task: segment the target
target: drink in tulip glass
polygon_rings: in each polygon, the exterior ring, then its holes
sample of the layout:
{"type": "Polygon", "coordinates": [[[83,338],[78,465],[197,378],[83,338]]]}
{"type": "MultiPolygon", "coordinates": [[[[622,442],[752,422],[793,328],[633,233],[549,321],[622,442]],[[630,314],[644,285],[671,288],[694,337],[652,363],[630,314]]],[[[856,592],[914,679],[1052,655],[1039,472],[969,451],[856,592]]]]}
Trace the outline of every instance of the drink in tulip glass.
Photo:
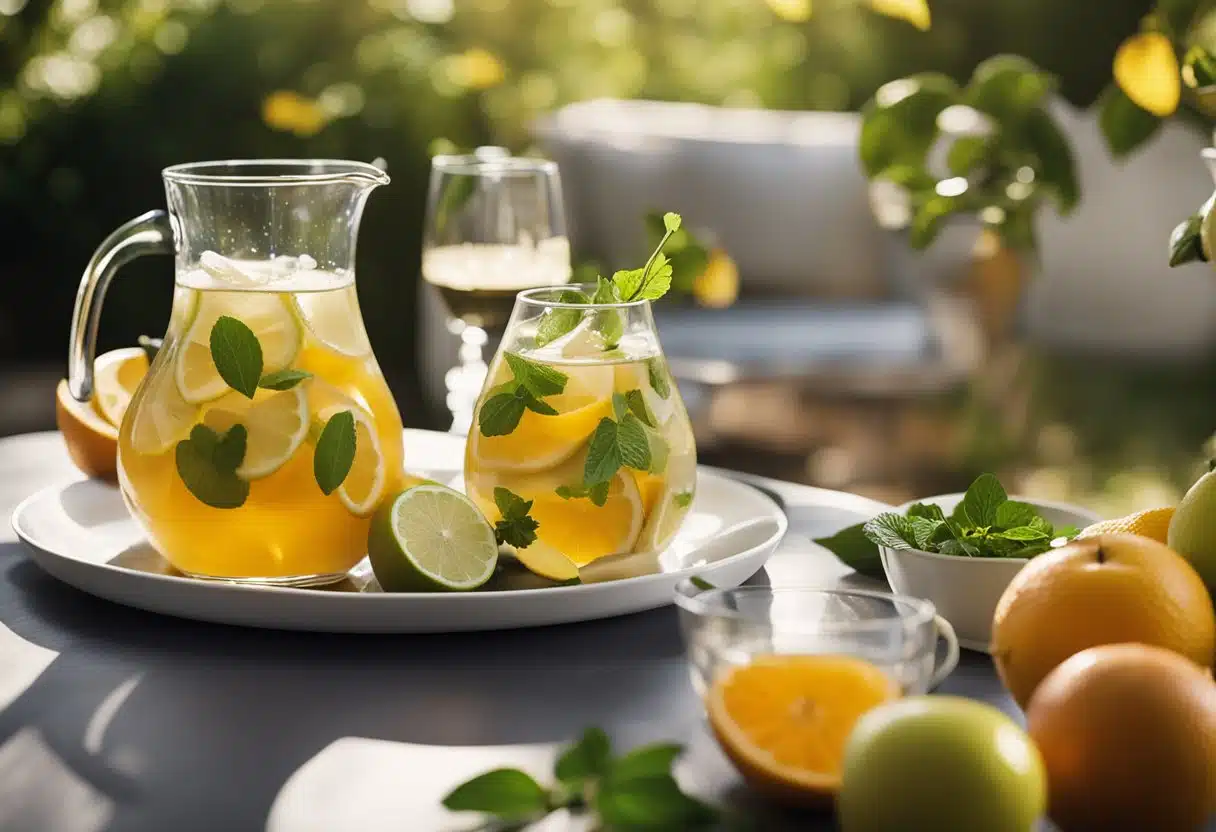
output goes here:
{"type": "Polygon", "coordinates": [[[143,252],[176,254],[173,307],[164,340],[126,411],[118,434],[118,479],[125,502],[151,542],[176,569],[195,578],[302,586],[339,581],[365,554],[370,517],[383,497],[399,487],[403,476],[402,423],[365,332],[355,288],[354,255],[359,218],[369,192],[389,179],[372,165],[332,160],[242,160],[173,166],[163,172],[170,211],[145,214],[117,231],[101,245],[82,278],[73,324],[68,387],[75,398],[86,402],[92,393],[92,361],[100,301],[119,264],[143,252]]]}
{"type": "Polygon", "coordinates": [[[696,476],[696,451],[690,422],[658,341],[649,302],[590,304],[565,301],[579,295],[589,297],[596,287],[534,289],[520,293],[500,349],[492,363],[477,405],[466,451],[465,480],[468,493],[491,520],[499,517],[494,490],[504,488],[532,503],[530,515],[538,524],[537,541],[517,554],[532,571],[560,580],[578,576],[578,569],[607,556],[662,551],[676,534],[693,500],[696,476]]]}

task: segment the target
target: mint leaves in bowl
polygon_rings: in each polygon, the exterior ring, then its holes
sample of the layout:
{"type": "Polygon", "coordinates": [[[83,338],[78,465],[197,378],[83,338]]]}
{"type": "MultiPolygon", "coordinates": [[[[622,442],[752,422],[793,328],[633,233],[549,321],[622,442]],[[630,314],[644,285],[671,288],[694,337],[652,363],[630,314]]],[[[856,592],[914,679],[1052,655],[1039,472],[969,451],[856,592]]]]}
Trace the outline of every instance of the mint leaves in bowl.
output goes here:
{"type": "Polygon", "coordinates": [[[861,574],[885,579],[895,593],[928,599],[955,628],[961,646],[986,652],[996,603],[1010,581],[1031,558],[1073,538],[1081,528],[1099,519],[1082,508],[1029,498],[1010,498],[994,474],[983,474],[963,493],[945,494],[910,503],[829,537],[816,540],[861,574]]]}

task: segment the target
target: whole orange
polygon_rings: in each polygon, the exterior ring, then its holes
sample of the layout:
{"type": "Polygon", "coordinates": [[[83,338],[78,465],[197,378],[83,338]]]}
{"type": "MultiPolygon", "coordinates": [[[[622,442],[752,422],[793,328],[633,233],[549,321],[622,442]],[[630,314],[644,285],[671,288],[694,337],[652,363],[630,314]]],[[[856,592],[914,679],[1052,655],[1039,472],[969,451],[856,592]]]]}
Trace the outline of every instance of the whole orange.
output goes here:
{"type": "Polygon", "coordinates": [[[991,654],[1003,682],[1018,703],[1024,708],[1036,687],[1049,672],[1071,656],[1087,648],[1104,644],[1135,642],[1172,649],[1204,667],[1211,667],[1216,649],[1216,614],[1202,579],[1188,563],[1164,544],[1132,534],[1107,534],[1078,540],[1032,559],[1004,591],[994,614],[991,654]]]}
{"type": "Polygon", "coordinates": [[[1063,832],[1192,832],[1201,828],[1216,804],[1216,684],[1205,670],[1170,650],[1136,644],[1092,647],[1069,658],[1045,678],[1031,699],[1027,713],[1029,734],[1039,748],[1048,774],[1049,814],[1063,832]]]}

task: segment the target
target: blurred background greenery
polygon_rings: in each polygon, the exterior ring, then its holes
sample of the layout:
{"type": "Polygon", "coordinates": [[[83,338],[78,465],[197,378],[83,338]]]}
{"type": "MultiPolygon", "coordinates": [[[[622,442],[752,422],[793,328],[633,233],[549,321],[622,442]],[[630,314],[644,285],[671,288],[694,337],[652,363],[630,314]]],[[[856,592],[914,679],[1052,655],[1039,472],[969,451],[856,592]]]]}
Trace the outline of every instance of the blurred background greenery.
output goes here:
{"type": "MultiPolygon", "coordinates": [[[[371,197],[360,241],[359,290],[369,331],[408,426],[441,427],[439,415],[425,411],[418,378],[416,333],[419,250],[429,158],[435,150],[495,143],[526,151],[533,120],[567,103],[601,97],[691,101],[730,106],[812,110],[857,110],[881,84],[914,71],[937,70],[964,81],[979,61],[999,51],[1022,54],[1059,78],[1061,95],[1080,107],[1090,104],[1110,81],[1113,52],[1153,4],[1148,1],[932,0],[933,26],[926,31],[853,0],[753,0],[0,0],[0,225],[5,241],[0,258],[0,353],[6,369],[62,364],[76,282],[94,246],[121,221],[163,203],[159,170],[171,163],[229,157],[338,157],[385,160],[394,184],[371,197]]],[[[1041,478],[1090,469],[1077,463],[1087,444],[1117,450],[1119,471],[1147,463],[1126,461],[1129,444],[1103,431],[1072,428],[1078,386],[1105,376],[1061,362],[1046,362],[1046,390],[1058,388],[1037,406],[1058,441],[1019,437],[1012,441],[1041,478]]],[[[170,262],[153,258],[135,263],[116,284],[106,304],[101,348],[130,344],[139,333],[163,331],[170,299],[170,262]]],[[[1161,489],[1177,488],[1191,475],[1198,445],[1210,430],[1210,392],[1181,382],[1169,402],[1131,419],[1140,426],[1165,414],[1171,458],[1159,461],[1161,489]]],[[[969,430],[977,438],[969,457],[952,462],[959,483],[1008,449],[980,417],[969,430]]],[[[1145,402],[1134,390],[1165,383],[1155,370],[1138,375],[1113,364],[1103,396],[1145,402]]],[[[822,481],[802,457],[773,471],[822,481]]]]}

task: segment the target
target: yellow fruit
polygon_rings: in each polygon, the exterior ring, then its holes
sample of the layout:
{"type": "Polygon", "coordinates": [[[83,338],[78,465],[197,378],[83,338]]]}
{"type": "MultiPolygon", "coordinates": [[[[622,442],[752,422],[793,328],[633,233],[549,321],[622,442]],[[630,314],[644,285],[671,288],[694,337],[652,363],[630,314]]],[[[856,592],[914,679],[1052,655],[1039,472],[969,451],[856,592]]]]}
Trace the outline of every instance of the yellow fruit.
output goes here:
{"type": "Polygon", "coordinates": [[[759,791],[787,803],[806,805],[827,805],[840,788],[845,745],[856,722],[866,712],[901,695],[898,685],[879,668],[855,657],[820,655],[774,655],[758,657],[750,664],[727,670],[715,683],[707,698],[708,719],[718,742],[749,784],[759,791]]]}
{"type": "Polygon", "coordinates": [[[740,282],[738,268],[733,259],[721,248],[711,250],[705,270],[694,280],[693,295],[701,305],[716,308],[730,307],[738,297],[740,282]]]}
{"type": "Polygon", "coordinates": [[[1142,830],[1156,832],[1191,832],[1202,828],[1216,804],[1216,685],[1206,670],[1168,650],[1136,644],[1098,646],[1074,655],[1048,675],[1030,700],[1027,713],[1028,731],[1040,750],[1049,776],[1049,815],[1065,832],[1110,832],[1114,830],[1142,830]]]}
{"type": "Polygon", "coordinates": [[[1114,80],[1131,101],[1141,108],[1159,117],[1170,116],[1178,107],[1181,91],[1180,71],[1174,48],[1168,37],[1159,32],[1143,32],[1127,38],[1116,51],[1113,66],[1114,80]]]}
{"type": "Polygon", "coordinates": [[[112,481],[116,480],[118,430],[95,409],[93,401],[85,403],[78,402],[70,394],[66,380],[60,380],[56,390],[56,420],[72,461],[82,472],[91,477],[112,481]]]}
{"type": "Polygon", "coordinates": [[[97,409],[115,428],[119,427],[136,389],[148,371],[149,363],[146,351],[141,346],[110,351],[98,357],[95,362],[94,379],[94,394],[97,404],[97,409]]]}
{"type": "Polygon", "coordinates": [[[1111,533],[1121,533],[1136,534],[1162,543],[1166,543],[1170,523],[1175,511],[1174,507],[1165,507],[1135,513],[1124,517],[1097,522],[1085,528],[1077,537],[1082,538],[1111,533]]]}
{"type": "Polygon", "coordinates": [[[1206,668],[1211,666],[1216,645],[1216,612],[1200,577],[1186,561],[1167,546],[1137,535],[1108,534],[1078,540],[1035,558],[1013,579],[1000,599],[994,616],[991,652],[999,674],[1016,701],[1024,707],[1043,678],[1066,659],[1087,648],[1112,643],[1137,642],[1174,650],[1206,668]]]}

